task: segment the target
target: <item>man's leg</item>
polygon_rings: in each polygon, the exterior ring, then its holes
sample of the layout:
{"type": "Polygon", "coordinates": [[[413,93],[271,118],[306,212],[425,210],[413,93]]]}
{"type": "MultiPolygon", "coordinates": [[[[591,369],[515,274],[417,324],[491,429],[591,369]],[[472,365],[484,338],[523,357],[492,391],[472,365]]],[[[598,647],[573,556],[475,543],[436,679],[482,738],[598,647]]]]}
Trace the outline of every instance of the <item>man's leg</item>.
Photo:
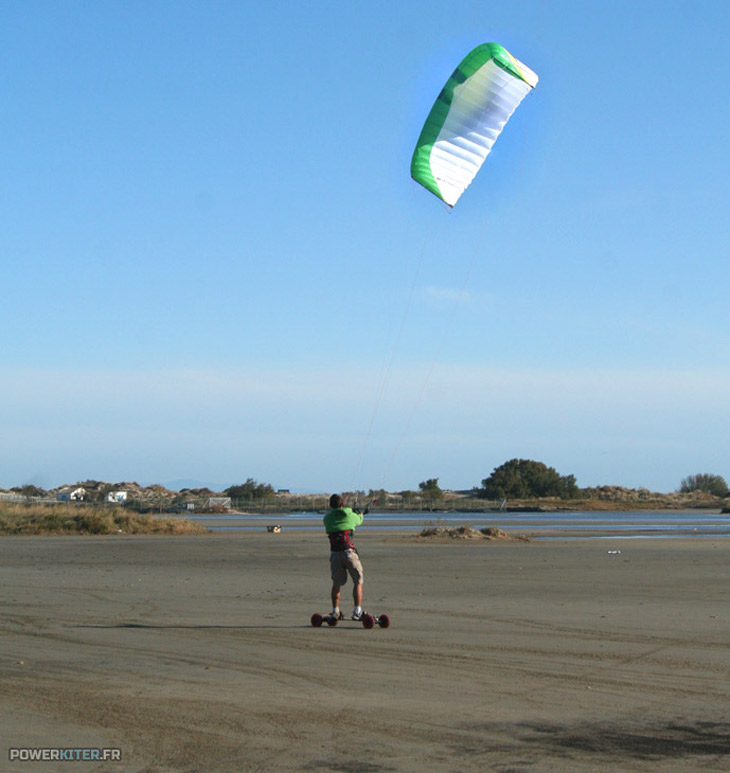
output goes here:
{"type": "Polygon", "coordinates": [[[333,613],[339,609],[340,593],[342,584],[346,582],[347,576],[346,571],[342,565],[343,554],[336,552],[331,552],[330,557],[331,574],[332,582],[331,596],[333,613]]]}
{"type": "Polygon", "coordinates": [[[333,610],[339,608],[339,604],[341,592],[341,585],[333,584],[331,592],[331,595],[333,610]]]}
{"type": "Polygon", "coordinates": [[[360,619],[354,616],[362,614],[362,605],[363,593],[364,575],[359,556],[355,550],[348,553],[348,570],[353,582],[353,598],[355,609],[353,615],[354,619],[360,619]]]}

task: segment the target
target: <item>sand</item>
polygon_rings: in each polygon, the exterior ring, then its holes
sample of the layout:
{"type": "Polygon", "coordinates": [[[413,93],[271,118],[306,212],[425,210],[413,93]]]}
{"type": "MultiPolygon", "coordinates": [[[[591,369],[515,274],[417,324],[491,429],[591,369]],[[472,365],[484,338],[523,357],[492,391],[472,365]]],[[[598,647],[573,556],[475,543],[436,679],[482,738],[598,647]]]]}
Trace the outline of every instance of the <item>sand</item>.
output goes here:
{"type": "Polygon", "coordinates": [[[391,628],[367,630],[353,623],[315,629],[309,625],[310,614],[329,610],[328,554],[323,535],[308,532],[267,533],[263,530],[187,537],[7,537],[0,540],[0,716],[2,728],[1,770],[166,771],[648,771],[727,770],[730,766],[730,635],[728,541],[698,538],[666,540],[422,541],[405,534],[360,531],[358,541],[365,569],[365,607],[391,615],[391,628]],[[9,762],[9,747],[88,747],[121,749],[122,762],[9,762]]]}

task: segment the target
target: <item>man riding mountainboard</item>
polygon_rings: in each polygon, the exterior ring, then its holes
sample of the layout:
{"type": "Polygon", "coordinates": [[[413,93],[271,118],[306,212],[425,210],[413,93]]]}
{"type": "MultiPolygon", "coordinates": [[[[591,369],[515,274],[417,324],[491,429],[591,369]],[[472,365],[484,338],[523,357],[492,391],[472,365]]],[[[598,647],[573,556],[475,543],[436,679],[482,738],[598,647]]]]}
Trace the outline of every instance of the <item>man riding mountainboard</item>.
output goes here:
{"type": "Polygon", "coordinates": [[[354,545],[354,531],[363,521],[363,514],[345,506],[342,495],[334,494],[329,499],[330,509],[323,518],[324,526],[330,542],[330,562],[332,581],[331,595],[333,608],[332,615],[336,620],[344,618],[339,608],[341,588],[346,582],[349,573],[353,583],[353,592],[354,608],[351,620],[361,620],[363,616],[362,602],[363,592],[363,569],[357,550],[354,545]]]}

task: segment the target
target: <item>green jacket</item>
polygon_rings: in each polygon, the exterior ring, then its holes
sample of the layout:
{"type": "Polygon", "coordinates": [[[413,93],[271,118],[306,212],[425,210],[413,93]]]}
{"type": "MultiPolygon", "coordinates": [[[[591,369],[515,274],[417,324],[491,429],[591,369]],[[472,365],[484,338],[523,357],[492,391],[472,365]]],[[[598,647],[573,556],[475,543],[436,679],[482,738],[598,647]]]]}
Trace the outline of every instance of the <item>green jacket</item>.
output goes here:
{"type": "Polygon", "coordinates": [[[323,517],[324,526],[327,533],[331,533],[340,531],[353,530],[363,522],[363,514],[355,513],[350,507],[340,507],[342,508],[332,509],[323,517]]]}

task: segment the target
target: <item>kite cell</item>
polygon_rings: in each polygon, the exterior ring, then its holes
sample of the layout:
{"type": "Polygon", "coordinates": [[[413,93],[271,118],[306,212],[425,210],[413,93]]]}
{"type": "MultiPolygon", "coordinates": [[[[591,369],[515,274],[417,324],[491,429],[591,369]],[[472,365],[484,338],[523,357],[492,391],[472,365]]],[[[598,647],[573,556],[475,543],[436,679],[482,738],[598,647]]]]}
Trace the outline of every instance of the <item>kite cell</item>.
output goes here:
{"type": "Polygon", "coordinates": [[[477,47],[467,55],[450,77],[430,111],[416,146],[411,163],[411,175],[414,180],[452,207],[473,180],[510,117],[525,96],[537,85],[538,78],[536,74],[497,43],[487,43],[477,47]]]}

